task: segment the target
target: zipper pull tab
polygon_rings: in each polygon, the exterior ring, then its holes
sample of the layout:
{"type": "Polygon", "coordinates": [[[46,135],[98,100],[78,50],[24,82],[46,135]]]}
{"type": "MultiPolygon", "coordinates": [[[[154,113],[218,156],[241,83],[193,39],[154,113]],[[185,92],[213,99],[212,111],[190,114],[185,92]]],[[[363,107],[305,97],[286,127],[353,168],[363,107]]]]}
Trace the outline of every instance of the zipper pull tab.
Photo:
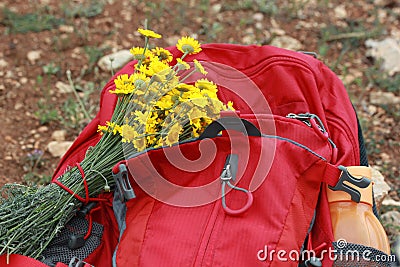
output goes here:
{"type": "Polygon", "coordinates": [[[227,156],[227,158],[224,167],[220,176],[221,181],[222,185],[221,191],[222,199],[221,198],[223,208],[226,213],[233,216],[238,215],[243,213],[250,208],[253,202],[253,196],[251,192],[243,188],[238,187],[232,184],[231,181],[235,181],[238,167],[238,154],[231,154],[227,156]],[[225,188],[227,184],[231,189],[237,190],[243,192],[247,195],[247,202],[242,208],[234,210],[229,208],[226,204],[226,195],[225,188]]]}

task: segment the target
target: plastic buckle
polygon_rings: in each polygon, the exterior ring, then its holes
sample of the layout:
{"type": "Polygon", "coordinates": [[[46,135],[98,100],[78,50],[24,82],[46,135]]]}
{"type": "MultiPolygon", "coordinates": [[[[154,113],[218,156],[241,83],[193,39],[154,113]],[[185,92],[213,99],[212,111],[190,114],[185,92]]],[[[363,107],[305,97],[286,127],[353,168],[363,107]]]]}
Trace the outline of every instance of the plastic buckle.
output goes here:
{"type": "Polygon", "coordinates": [[[80,260],[76,257],[73,257],[69,263],[68,267],[94,267],[94,266],[86,262],[80,260]]]}
{"type": "Polygon", "coordinates": [[[113,177],[119,193],[119,198],[120,196],[121,201],[125,202],[136,197],[136,196],[133,190],[129,181],[128,173],[127,168],[125,164],[121,164],[118,166],[119,170],[115,175],[113,172],[113,177]]]}
{"type": "Polygon", "coordinates": [[[371,180],[365,177],[359,178],[361,179],[356,178],[349,173],[346,167],[345,167],[341,165],[337,167],[342,171],[339,180],[335,186],[333,187],[328,185],[329,188],[334,191],[342,191],[346,192],[351,196],[351,200],[358,203],[360,202],[361,196],[360,192],[356,189],[344,183],[347,182],[359,188],[365,188],[369,186],[371,182],[371,180]]]}

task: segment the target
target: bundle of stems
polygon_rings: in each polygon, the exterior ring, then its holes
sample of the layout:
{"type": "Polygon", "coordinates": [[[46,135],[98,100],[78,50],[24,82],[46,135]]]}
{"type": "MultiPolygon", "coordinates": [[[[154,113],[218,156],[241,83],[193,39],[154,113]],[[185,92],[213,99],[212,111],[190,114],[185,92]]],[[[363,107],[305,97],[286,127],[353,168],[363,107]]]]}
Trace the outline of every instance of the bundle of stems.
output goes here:
{"type": "Polygon", "coordinates": [[[14,184],[7,184],[0,191],[0,254],[20,254],[38,258],[65,225],[87,201],[87,197],[95,198],[101,193],[110,191],[115,183],[112,176],[112,169],[119,161],[150,148],[169,146],[185,140],[198,137],[208,124],[217,118],[222,110],[232,109],[232,103],[225,105],[217,99],[217,85],[206,79],[199,79],[193,84],[183,83],[193,72],[207,73],[199,61],[194,60],[192,66],[184,60],[187,55],[201,52],[200,44],[191,37],[183,37],[178,41],[177,47],[182,53],[182,57],[174,59],[169,51],[159,47],[149,49],[149,38],[161,38],[159,34],[147,29],[138,30],[145,38],[145,46],[130,49],[137,61],[134,72],[130,75],[126,74],[119,75],[114,81],[115,89],[109,92],[118,95],[118,100],[111,119],[104,125],[98,125],[98,131],[101,136],[99,142],[88,150],[82,162],[66,170],[64,174],[47,186],[37,187],[14,184]]]}

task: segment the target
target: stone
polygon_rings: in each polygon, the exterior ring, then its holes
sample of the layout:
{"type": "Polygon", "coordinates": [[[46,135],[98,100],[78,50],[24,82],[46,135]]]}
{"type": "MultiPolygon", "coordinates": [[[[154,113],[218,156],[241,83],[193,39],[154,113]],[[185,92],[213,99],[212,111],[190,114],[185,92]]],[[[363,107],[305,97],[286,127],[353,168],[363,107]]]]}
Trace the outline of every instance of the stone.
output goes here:
{"type": "Polygon", "coordinates": [[[52,156],[55,157],[62,157],[65,153],[71,146],[73,142],[69,141],[52,141],[47,145],[47,149],[52,156]]]}
{"type": "Polygon", "coordinates": [[[383,70],[388,71],[389,75],[393,75],[397,72],[400,72],[400,40],[389,37],[381,41],[377,40],[370,39],[366,40],[365,45],[370,49],[367,51],[367,55],[377,59],[383,60],[382,66],[383,70]]]}
{"type": "Polygon", "coordinates": [[[347,18],[347,12],[344,4],[340,5],[339,5],[335,7],[334,11],[336,18],[340,19],[344,19],[347,18]]]}
{"type": "Polygon", "coordinates": [[[400,97],[391,92],[373,91],[370,94],[370,103],[376,105],[388,105],[392,104],[392,105],[400,103],[400,97]]]}
{"type": "Polygon", "coordinates": [[[68,84],[60,81],[57,81],[55,85],[55,86],[59,91],[61,93],[69,93],[73,92],[73,88],[68,84]]]}
{"type": "Polygon", "coordinates": [[[60,25],[58,29],[61,31],[59,32],[66,33],[73,33],[74,31],[74,27],[69,25],[60,25]]]}
{"type": "Polygon", "coordinates": [[[382,201],[382,206],[391,206],[400,207],[400,202],[398,201],[393,200],[393,199],[388,196],[382,201]]]}
{"type": "Polygon", "coordinates": [[[211,9],[213,13],[218,14],[216,13],[220,13],[222,6],[223,5],[219,3],[217,4],[212,5],[211,9]]]}
{"type": "Polygon", "coordinates": [[[65,141],[66,137],[66,131],[64,130],[57,130],[52,133],[51,138],[56,141],[65,141]]]}
{"type": "Polygon", "coordinates": [[[301,42],[296,39],[286,35],[282,36],[278,36],[273,39],[271,43],[272,46],[274,46],[291,50],[300,50],[302,49],[302,45],[301,42]]]}
{"type": "Polygon", "coordinates": [[[46,126],[40,126],[37,130],[38,132],[43,133],[48,131],[50,129],[46,126]]]}
{"type": "Polygon", "coordinates": [[[375,202],[378,209],[379,210],[385,197],[387,196],[390,189],[391,189],[389,185],[385,182],[385,180],[383,176],[378,169],[377,169],[373,167],[371,168],[372,174],[372,180],[374,183],[373,187],[374,195],[375,202]]]}
{"type": "Polygon", "coordinates": [[[6,60],[2,59],[0,59],[0,68],[6,68],[8,66],[8,62],[6,60]]]}
{"type": "Polygon", "coordinates": [[[256,13],[254,14],[253,15],[253,20],[258,21],[258,22],[263,21],[264,17],[265,16],[261,13],[256,13]]]}
{"type": "Polygon", "coordinates": [[[20,102],[16,102],[18,103],[15,103],[14,108],[16,110],[20,110],[23,106],[24,108],[24,104],[20,102]]]}
{"type": "Polygon", "coordinates": [[[117,70],[121,68],[127,63],[132,60],[133,60],[133,55],[128,51],[130,50],[120,50],[120,51],[107,55],[101,58],[98,62],[98,66],[104,71],[111,71],[112,69],[117,70]]]}
{"type": "Polygon", "coordinates": [[[38,50],[32,50],[27,53],[27,58],[31,64],[35,64],[37,60],[38,60],[42,57],[41,56],[42,51],[38,50]]]}

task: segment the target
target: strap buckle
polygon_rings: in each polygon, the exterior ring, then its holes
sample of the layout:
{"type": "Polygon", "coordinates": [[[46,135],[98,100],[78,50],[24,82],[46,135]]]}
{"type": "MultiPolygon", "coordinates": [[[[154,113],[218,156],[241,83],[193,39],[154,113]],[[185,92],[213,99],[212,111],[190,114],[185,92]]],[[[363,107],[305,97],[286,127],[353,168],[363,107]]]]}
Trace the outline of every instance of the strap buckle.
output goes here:
{"type": "Polygon", "coordinates": [[[351,184],[359,188],[365,188],[369,186],[371,182],[371,180],[365,177],[363,177],[359,179],[355,177],[350,174],[346,167],[345,167],[341,165],[337,168],[342,171],[338,181],[337,184],[333,187],[328,185],[329,189],[333,190],[334,191],[343,191],[347,193],[351,196],[351,200],[355,202],[359,203],[361,198],[361,193],[355,188],[347,184],[351,184]]]}
{"type": "Polygon", "coordinates": [[[120,164],[118,167],[118,172],[112,174],[115,181],[117,188],[116,192],[117,191],[119,195],[119,197],[123,202],[127,201],[136,197],[136,196],[129,181],[128,173],[127,168],[125,164],[120,164]]]}

